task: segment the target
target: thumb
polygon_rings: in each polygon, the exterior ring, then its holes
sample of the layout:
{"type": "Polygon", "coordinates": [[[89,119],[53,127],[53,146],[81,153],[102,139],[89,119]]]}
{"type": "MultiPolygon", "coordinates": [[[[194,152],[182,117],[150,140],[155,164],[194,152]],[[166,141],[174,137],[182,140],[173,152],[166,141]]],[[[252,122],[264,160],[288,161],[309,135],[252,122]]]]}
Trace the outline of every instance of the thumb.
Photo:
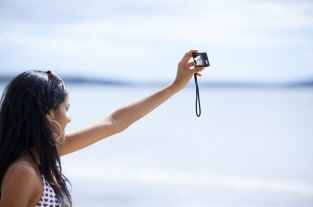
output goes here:
{"type": "Polygon", "coordinates": [[[192,73],[193,74],[203,71],[205,68],[206,67],[196,67],[190,70],[192,73]]]}

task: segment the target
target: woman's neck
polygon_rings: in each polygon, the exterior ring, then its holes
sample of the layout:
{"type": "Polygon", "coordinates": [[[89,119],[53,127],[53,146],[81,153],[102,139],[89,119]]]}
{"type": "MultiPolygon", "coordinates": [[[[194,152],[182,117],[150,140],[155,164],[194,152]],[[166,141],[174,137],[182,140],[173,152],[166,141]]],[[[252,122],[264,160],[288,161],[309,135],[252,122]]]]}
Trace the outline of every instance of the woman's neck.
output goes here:
{"type": "Polygon", "coordinates": [[[34,147],[29,148],[29,150],[31,154],[37,163],[38,164],[40,165],[40,160],[36,146],[32,146],[34,147]]]}

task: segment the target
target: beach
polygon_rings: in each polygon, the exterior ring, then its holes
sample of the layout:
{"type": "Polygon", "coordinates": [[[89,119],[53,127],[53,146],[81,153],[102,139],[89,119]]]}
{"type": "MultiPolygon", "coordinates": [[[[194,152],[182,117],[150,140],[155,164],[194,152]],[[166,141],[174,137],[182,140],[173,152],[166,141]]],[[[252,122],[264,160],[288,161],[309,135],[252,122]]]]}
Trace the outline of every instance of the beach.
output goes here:
{"type": "MultiPolygon", "coordinates": [[[[75,207],[92,206],[96,207],[108,206],[125,207],[146,206],[155,207],[159,206],[180,207],[185,206],[200,207],[204,206],[221,207],[311,207],[313,203],[313,151],[313,88],[220,88],[200,87],[200,95],[202,114],[198,119],[195,113],[195,89],[193,84],[174,96],[164,104],[131,126],[123,132],[107,138],[85,149],[62,157],[63,174],[71,181],[73,202],[75,207]]],[[[151,94],[161,88],[155,87],[111,87],[100,85],[74,85],[70,86],[70,113],[72,120],[66,130],[71,131],[103,119],[118,108],[151,94]]],[[[0,85],[1,92],[5,86],[0,85]]]]}

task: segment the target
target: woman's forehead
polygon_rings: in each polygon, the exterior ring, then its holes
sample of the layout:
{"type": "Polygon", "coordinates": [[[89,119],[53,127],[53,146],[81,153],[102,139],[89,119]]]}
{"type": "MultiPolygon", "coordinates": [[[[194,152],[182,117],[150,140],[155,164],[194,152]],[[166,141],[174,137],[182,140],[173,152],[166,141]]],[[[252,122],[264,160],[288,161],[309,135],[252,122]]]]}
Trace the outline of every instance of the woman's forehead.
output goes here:
{"type": "Polygon", "coordinates": [[[66,95],[65,99],[63,103],[64,104],[69,104],[69,95],[66,95]]]}

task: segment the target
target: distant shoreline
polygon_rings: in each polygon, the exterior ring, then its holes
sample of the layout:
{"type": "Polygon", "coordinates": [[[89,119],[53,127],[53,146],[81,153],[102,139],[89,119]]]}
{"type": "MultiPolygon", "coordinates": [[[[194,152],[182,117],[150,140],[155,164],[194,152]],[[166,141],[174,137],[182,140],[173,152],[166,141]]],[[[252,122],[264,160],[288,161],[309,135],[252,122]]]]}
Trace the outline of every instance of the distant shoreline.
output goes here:
{"type": "MultiPolygon", "coordinates": [[[[270,82],[259,82],[237,81],[212,81],[198,82],[199,86],[204,87],[237,88],[282,88],[305,87],[313,87],[313,79],[311,80],[302,81],[270,82]]],[[[141,81],[137,82],[133,81],[125,81],[110,79],[97,79],[77,77],[64,77],[63,80],[68,84],[80,84],[95,85],[93,84],[110,86],[133,87],[150,87],[163,86],[170,83],[166,81],[141,81]]],[[[7,84],[11,81],[14,76],[0,76],[0,84],[7,84]]]]}

